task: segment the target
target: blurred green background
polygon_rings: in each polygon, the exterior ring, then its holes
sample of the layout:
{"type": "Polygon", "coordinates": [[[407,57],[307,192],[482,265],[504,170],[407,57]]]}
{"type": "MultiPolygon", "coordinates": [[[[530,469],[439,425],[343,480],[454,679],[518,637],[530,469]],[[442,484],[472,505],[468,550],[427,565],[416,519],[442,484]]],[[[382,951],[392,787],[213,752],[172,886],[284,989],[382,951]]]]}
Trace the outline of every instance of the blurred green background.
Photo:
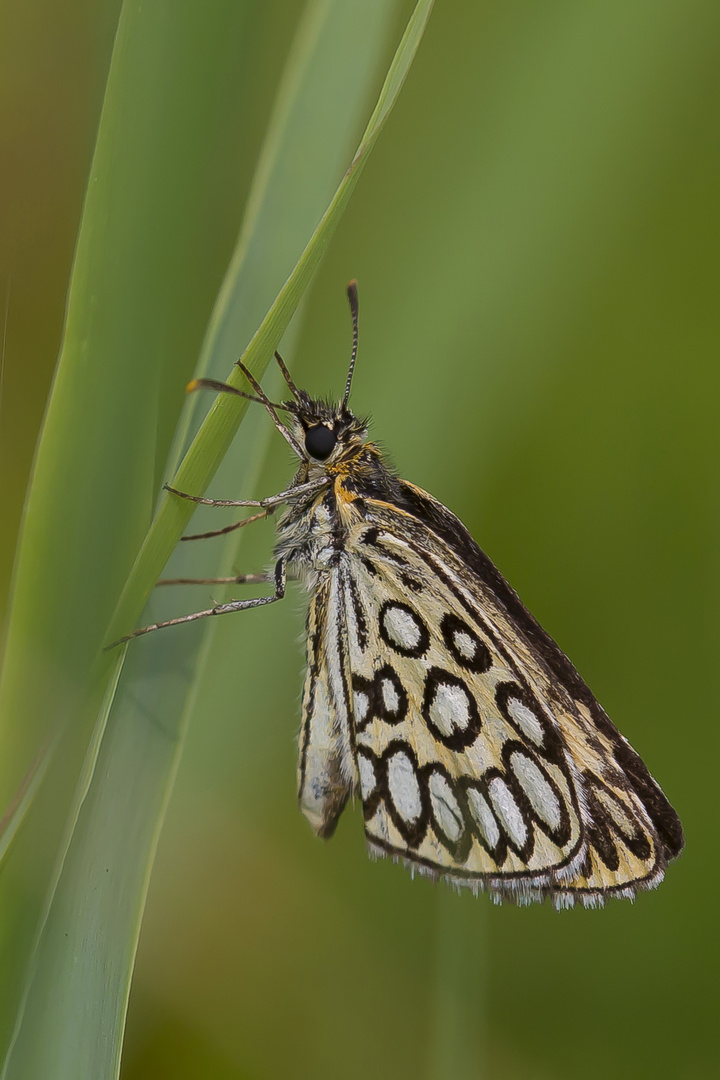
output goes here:
{"type": "MultiPolygon", "coordinates": [[[[293,368],[298,383],[322,394],[342,391],[351,338],[343,286],[352,275],[360,281],[361,345],[352,405],[374,417],[373,431],[403,475],[429,490],[458,514],[567,653],[660,781],[685,822],[687,849],[658,892],[596,912],[501,908],[418,881],[393,865],[366,860],[359,814],[348,811],[330,844],[315,840],[295,806],[295,760],[301,678],[302,599],[220,622],[156,861],[131,998],[124,1079],[209,1076],[224,1080],[287,1077],[453,1077],[448,1048],[456,1031],[477,1063],[462,1075],[514,1077],[699,1077],[716,1070],[715,763],[718,751],[715,693],[718,643],[717,507],[720,239],[720,6],[698,0],[557,0],[466,3],[438,0],[416,64],[311,290],[293,368]]],[[[94,0],[37,1],[0,12],[0,293],[9,297],[0,421],[0,591],[5,598],[28,471],[60,341],[65,293],[119,6],[94,0]]],[[[255,162],[301,5],[272,0],[243,4],[238,36],[240,137],[230,145],[219,130],[215,158],[208,162],[212,231],[198,251],[196,305],[181,316],[198,345],[234,242],[255,162]]],[[[285,446],[275,439],[259,489],[265,495],[284,487],[292,471],[285,446]]],[[[268,560],[272,530],[261,524],[243,546],[243,569],[256,570],[268,560]]]]}

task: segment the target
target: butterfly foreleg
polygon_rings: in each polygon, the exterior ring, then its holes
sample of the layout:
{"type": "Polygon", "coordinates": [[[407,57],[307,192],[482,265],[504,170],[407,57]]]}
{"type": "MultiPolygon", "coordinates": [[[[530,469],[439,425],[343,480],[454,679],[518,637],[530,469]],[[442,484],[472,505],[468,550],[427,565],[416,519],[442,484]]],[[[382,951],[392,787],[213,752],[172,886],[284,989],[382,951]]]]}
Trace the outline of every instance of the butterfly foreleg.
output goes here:
{"type": "Polygon", "coordinates": [[[257,507],[267,510],[286,502],[292,501],[297,498],[318,491],[329,483],[329,478],[323,477],[316,480],[294,486],[275,495],[259,500],[218,500],[208,499],[183,492],[169,485],[165,485],[166,490],[175,495],[201,505],[217,507],[257,507]]]}
{"type": "Polygon", "coordinates": [[[262,507],[261,511],[239,521],[219,529],[207,531],[202,533],[185,535],[181,537],[181,541],[190,541],[207,539],[229,534],[254,522],[271,516],[279,505],[294,498],[318,490],[327,483],[323,478],[320,482],[316,480],[308,484],[298,485],[288,490],[262,500],[241,500],[237,501],[219,500],[210,500],[188,494],[166,484],[166,489],[172,493],[195,503],[217,507],[240,506],[257,506],[262,507]]]}
{"type": "MultiPolygon", "coordinates": [[[[106,647],[108,649],[159,629],[196,621],[200,619],[233,612],[267,605],[283,598],[285,594],[287,577],[286,560],[282,557],[276,564],[273,577],[275,586],[275,591],[273,595],[245,600],[236,600],[221,604],[217,604],[211,608],[172,619],[148,625],[120,638],[106,647]]],[[[251,583],[246,579],[254,577],[260,578],[260,575],[246,575],[244,583],[251,583]]]]}

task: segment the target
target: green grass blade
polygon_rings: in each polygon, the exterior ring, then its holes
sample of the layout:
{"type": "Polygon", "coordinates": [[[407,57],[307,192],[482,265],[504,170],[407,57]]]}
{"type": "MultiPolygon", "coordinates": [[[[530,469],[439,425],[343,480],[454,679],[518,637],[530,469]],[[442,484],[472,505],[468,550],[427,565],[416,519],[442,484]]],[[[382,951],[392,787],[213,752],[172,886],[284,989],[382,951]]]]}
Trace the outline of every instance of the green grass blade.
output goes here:
{"type": "MultiPolygon", "coordinates": [[[[131,651],[105,731],[103,713],[96,731],[104,733],[85,762],[92,779],[78,796],[71,817],[72,833],[44,928],[23,1017],[5,1074],[10,1077],[116,1076],[129,983],[150,868],[181,745],[184,698],[194,687],[178,676],[177,641],[160,636],[137,644],[131,651]],[[56,986],[63,985],[65,993],[58,997],[56,986]]],[[[358,154],[323,220],[262,326],[260,342],[278,342],[349,197],[368,149],[374,141],[398,92],[419,37],[416,32],[412,51],[405,46],[403,71],[393,70],[393,94],[383,93],[384,108],[369,127],[358,154]]],[[[236,294],[257,280],[258,263],[246,255],[233,261],[234,283],[226,288],[204,350],[205,361],[213,368],[223,351],[218,344],[232,319],[230,314],[236,294]]],[[[248,250],[272,250],[263,231],[263,210],[272,221],[267,198],[273,173],[271,168],[255,187],[256,203],[250,202],[250,224],[242,234],[248,250]]],[[[205,424],[186,458],[185,467],[208,469],[219,439],[205,424]]],[[[379,3],[364,20],[368,55],[376,52],[389,19],[379,3]]],[[[366,70],[364,80],[357,76],[349,123],[366,94],[371,73],[366,70]]],[[[318,20],[349,6],[325,1],[309,5],[318,20]]],[[[289,272],[280,259],[263,282],[266,291],[275,274],[289,272]]],[[[257,369],[267,358],[259,345],[248,350],[257,369]]],[[[338,168],[332,157],[325,164],[327,185],[338,168]]],[[[304,48],[310,50],[323,40],[306,33],[304,48]]],[[[309,51],[304,60],[323,70],[318,54],[309,51]]],[[[297,127],[288,123],[285,130],[294,135],[297,127]]],[[[421,4],[426,19],[432,5],[421,4]]],[[[130,581],[143,581],[137,569],[130,581]]],[[[331,52],[325,51],[329,74],[331,52]]],[[[283,145],[275,147],[281,160],[283,145]]]]}
{"type": "MultiPolygon", "coordinates": [[[[276,349],[348,203],[369,153],[376,141],[397,98],[417,49],[432,8],[432,0],[419,0],[391,65],[377,104],[351,164],[311,239],[243,355],[246,366],[257,375],[261,374],[276,349]]],[[[130,630],[171,552],[189,521],[195,507],[187,501],[165,496],[142,547],[110,625],[108,640],[112,641],[130,630]]],[[[217,398],[174,478],[174,487],[193,493],[203,493],[228,449],[247,407],[247,403],[228,395],[217,398]]],[[[232,385],[242,386],[243,378],[238,369],[233,369],[226,380],[232,385]]]]}
{"type": "Polygon", "coordinates": [[[63,343],[28,494],[15,572],[0,690],[0,807],[8,807],[49,732],[72,731],[29,816],[25,841],[14,845],[3,881],[9,942],[0,976],[4,1007],[0,1013],[0,1041],[5,1044],[30,944],[27,931],[39,915],[57,845],[113,660],[108,656],[101,670],[92,673],[108,622],[151,517],[159,480],[183,400],[182,384],[192,371],[214,290],[228,254],[213,236],[237,195],[208,175],[207,160],[217,158],[231,135],[244,134],[244,119],[238,116],[235,70],[252,64],[252,47],[244,33],[247,4],[210,0],[207,5],[177,4],[171,13],[162,6],[126,4],[120,19],[76,250],[63,343]],[[207,267],[209,281],[198,283],[197,264],[207,267]]]}
{"type": "Polygon", "coordinates": [[[59,732],[48,736],[31,763],[27,773],[23,778],[13,799],[0,820],[0,865],[4,862],[26,816],[32,805],[50,766],[56,748],[59,732]]]}

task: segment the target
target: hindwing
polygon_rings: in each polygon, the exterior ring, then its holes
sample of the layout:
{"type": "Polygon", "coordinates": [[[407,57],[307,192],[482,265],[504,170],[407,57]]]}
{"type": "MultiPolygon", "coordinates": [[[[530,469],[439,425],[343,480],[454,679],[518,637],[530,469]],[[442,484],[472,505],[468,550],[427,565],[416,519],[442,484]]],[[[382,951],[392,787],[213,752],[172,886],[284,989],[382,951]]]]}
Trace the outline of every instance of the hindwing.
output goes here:
{"type": "Polygon", "coordinates": [[[421,490],[401,481],[404,506],[368,497],[345,509],[349,524],[335,576],[347,634],[347,668],[351,685],[352,738],[370,851],[403,859],[423,872],[491,892],[496,900],[527,902],[550,895],[558,906],[571,906],[576,896],[591,907],[610,894],[629,896],[660,883],[667,860],[679,852],[683,838],[676,815],[640,759],[612,724],[565,656],[532,617],[456,518],[421,490]]]}
{"type": "Polygon", "coordinates": [[[325,578],[312,595],[308,611],[306,630],[306,671],[302,708],[302,722],[299,740],[298,793],[300,807],[319,836],[327,838],[334,832],[340,815],[356,786],[356,772],[353,726],[351,722],[350,683],[344,609],[338,589],[338,576],[334,574],[325,578]]]}

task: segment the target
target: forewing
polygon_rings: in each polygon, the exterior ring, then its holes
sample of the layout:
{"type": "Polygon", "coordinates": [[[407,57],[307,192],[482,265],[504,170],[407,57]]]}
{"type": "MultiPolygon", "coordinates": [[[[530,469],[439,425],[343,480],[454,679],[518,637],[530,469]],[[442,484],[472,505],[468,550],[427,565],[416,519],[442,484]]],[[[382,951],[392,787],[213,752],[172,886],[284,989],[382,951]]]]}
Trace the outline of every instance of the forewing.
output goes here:
{"type": "Polygon", "coordinates": [[[551,895],[558,906],[571,905],[576,896],[590,906],[612,893],[628,896],[657,884],[682,835],[674,812],[636,754],[613,726],[568,661],[534,621],[521,625],[509,597],[520,603],[480,550],[492,573],[482,576],[437,528],[441,512],[473,544],[460,522],[424,493],[404,485],[437,509],[430,525],[397,506],[369,498],[362,501],[362,517],[350,526],[339,573],[346,615],[356,749],[367,836],[372,851],[404,859],[428,873],[491,891],[495,898],[527,902],[551,895]],[[561,659],[549,664],[550,646],[561,659]]]}

